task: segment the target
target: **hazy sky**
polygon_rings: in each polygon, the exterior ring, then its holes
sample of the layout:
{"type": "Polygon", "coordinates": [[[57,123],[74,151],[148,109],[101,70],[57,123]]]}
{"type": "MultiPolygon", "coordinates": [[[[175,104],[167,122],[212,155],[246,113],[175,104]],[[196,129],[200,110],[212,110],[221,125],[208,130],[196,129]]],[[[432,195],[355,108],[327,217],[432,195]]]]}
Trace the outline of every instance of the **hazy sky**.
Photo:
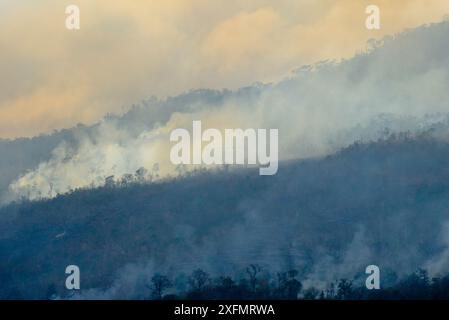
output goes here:
{"type": "Polygon", "coordinates": [[[0,137],[31,136],[54,129],[72,126],[79,122],[92,123],[108,112],[120,112],[132,104],[153,95],[160,97],[177,94],[193,88],[236,88],[258,81],[275,81],[296,67],[326,59],[338,59],[348,57],[365,48],[367,39],[377,38],[426,23],[440,21],[449,11],[449,0],[369,0],[228,0],[224,1],[196,0],[132,1],[80,0],[68,2],[57,0],[0,0],[0,137]],[[65,28],[65,7],[69,4],[79,5],[81,12],[81,30],[71,32],[65,28]],[[377,4],[381,10],[381,31],[370,31],[365,28],[365,7],[370,4],[377,4]]]}

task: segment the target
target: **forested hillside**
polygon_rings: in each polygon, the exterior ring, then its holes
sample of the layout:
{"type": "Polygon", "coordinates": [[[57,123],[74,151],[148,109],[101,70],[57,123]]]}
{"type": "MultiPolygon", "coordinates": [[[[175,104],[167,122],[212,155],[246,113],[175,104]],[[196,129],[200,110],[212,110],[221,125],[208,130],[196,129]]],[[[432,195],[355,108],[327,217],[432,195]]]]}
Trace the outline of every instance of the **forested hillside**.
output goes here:
{"type": "Polygon", "coordinates": [[[368,144],[355,144],[335,154],[323,158],[282,163],[277,175],[269,177],[259,176],[256,170],[224,168],[216,171],[200,171],[151,183],[135,181],[120,181],[95,189],[83,188],[48,200],[14,203],[0,209],[0,297],[45,298],[50,286],[59,295],[64,296],[65,267],[73,263],[81,268],[83,292],[96,287],[100,291],[126,284],[129,294],[139,298],[139,283],[159,272],[173,276],[201,268],[214,276],[239,276],[249,264],[257,264],[273,271],[295,269],[304,286],[321,286],[341,278],[352,278],[361,274],[369,263],[379,265],[385,274],[395,274],[399,278],[424,267],[433,275],[447,273],[449,202],[449,144],[426,135],[414,136],[401,135],[368,144]]]}

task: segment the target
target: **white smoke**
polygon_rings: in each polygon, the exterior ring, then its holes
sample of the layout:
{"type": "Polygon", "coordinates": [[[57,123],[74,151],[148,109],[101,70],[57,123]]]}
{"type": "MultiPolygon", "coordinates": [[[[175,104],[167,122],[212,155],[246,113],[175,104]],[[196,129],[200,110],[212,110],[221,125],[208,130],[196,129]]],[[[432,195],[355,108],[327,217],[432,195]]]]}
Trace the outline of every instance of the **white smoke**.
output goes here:
{"type": "MultiPolygon", "coordinates": [[[[154,176],[153,168],[159,168],[158,174],[162,177],[176,173],[169,160],[169,134],[172,129],[180,127],[191,129],[192,120],[201,120],[204,127],[222,128],[279,128],[279,160],[319,156],[333,152],[358,140],[375,140],[389,133],[406,131],[415,132],[434,128],[436,124],[447,124],[449,75],[448,49],[449,22],[439,24],[425,27],[385,40],[382,46],[368,53],[358,55],[349,60],[338,63],[328,62],[301,68],[289,78],[277,84],[253,88],[260,89],[261,94],[244,95],[245,88],[228,96],[220,106],[212,104],[201,109],[185,108],[171,114],[167,122],[162,114],[158,125],[135,135],[132,121],[123,126],[110,119],[101,122],[94,134],[80,137],[76,147],[64,142],[54,150],[50,160],[42,163],[32,171],[24,174],[10,185],[9,200],[25,197],[32,199],[51,197],[75,188],[104,185],[106,178],[112,176],[118,179],[127,174],[133,174],[143,166],[154,176]]],[[[147,122],[158,123],[158,119],[151,118],[147,122]]]]}
{"type": "Polygon", "coordinates": [[[423,267],[427,270],[431,276],[442,276],[446,275],[449,267],[449,222],[446,222],[442,227],[440,234],[441,240],[442,245],[444,246],[444,250],[426,263],[423,267]]]}
{"type": "MultiPolygon", "coordinates": [[[[34,170],[25,174],[10,185],[10,190],[17,196],[33,199],[48,197],[53,197],[59,194],[65,193],[75,188],[85,187],[89,186],[94,187],[104,185],[107,177],[113,176],[118,179],[129,173],[133,174],[140,168],[158,169],[158,157],[160,141],[165,135],[156,129],[150,132],[143,132],[137,136],[131,136],[125,129],[120,129],[111,122],[102,122],[99,126],[94,139],[86,135],[79,137],[79,144],[76,148],[65,142],[61,143],[53,152],[50,161],[42,163],[34,170]]],[[[155,170],[149,173],[155,176],[160,172],[155,170]]],[[[147,173],[146,178],[150,178],[147,173]]]]}

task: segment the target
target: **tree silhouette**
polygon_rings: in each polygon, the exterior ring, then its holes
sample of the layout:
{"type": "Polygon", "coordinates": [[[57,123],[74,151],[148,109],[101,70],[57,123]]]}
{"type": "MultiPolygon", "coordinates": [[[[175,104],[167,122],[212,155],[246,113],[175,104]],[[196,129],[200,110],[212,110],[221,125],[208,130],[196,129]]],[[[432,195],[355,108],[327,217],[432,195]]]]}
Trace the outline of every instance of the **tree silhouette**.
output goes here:
{"type": "MultiPolygon", "coordinates": [[[[317,298],[320,293],[320,291],[314,287],[310,287],[304,291],[304,293],[303,298],[307,300],[313,300],[317,298]]],[[[322,292],[321,292],[321,293],[325,294],[322,292]]]]}
{"type": "Polygon", "coordinates": [[[287,272],[278,272],[277,275],[278,285],[277,296],[281,298],[293,299],[297,299],[298,295],[302,288],[302,283],[296,279],[298,272],[297,270],[291,270],[287,272]]]}
{"type": "Polygon", "coordinates": [[[288,278],[287,283],[286,281],[287,293],[287,298],[290,299],[295,299],[299,296],[298,295],[302,288],[302,283],[296,279],[298,272],[297,270],[291,270],[287,272],[288,278]]]}
{"type": "Polygon", "coordinates": [[[257,276],[262,270],[262,269],[259,265],[255,264],[251,264],[246,268],[246,272],[249,276],[250,289],[254,292],[256,291],[257,281],[257,276]]]}
{"type": "Polygon", "coordinates": [[[157,299],[162,299],[163,294],[164,290],[172,286],[172,284],[170,280],[166,276],[159,274],[155,274],[152,278],[151,280],[152,284],[150,288],[152,291],[152,295],[157,299]]]}
{"type": "Polygon", "coordinates": [[[200,269],[196,269],[198,270],[193,271],[188,281],[191,288],[195,291],[201,292],[209,281],[209,275],[204,271],[200,269]]]}
{"type": "Polygon", "coordinates": [[[352,281],[345,279],[341,279],[338,284],[337,288],[338,288],[337,294],[337,298],[340,299],[346,299],[350,298],[352,291],[352,281]]]}

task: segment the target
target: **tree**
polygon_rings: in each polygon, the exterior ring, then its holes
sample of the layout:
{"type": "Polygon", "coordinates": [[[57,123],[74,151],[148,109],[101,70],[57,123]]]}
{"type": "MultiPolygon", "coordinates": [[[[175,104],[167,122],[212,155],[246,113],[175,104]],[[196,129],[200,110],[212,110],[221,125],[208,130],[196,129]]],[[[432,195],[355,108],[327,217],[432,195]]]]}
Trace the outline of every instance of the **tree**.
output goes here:
{"type": "Polygon", "coordinates": [[[352,281],[345,279],[341,279],[337,287],[338,289],[337,294],[337,298],[340,299],[346,299],[350,298],[352,291],[352,281]]]}
{"type": "Polygon", "coordinates": [[[126,186],[130,184],[134,181],[134,176],[131,174],[124,174],[122,177],[120,182],[122,186],[126,186]]]}
{"type": "Polygon", "coordinates": [[[253,293],[254,291],[255,293],[257,282],[257,276],[262,270],[262,269],[259,265],[255,264],[251,264],[246,268],[246,272],[249,276],[250,287],[253,293]]]}
{"type": "Polygon", "coordinates": [[[234,295],[236,291],[237,287],[235,282],[233,281],[231,277],[222,277],[224,276],[217,278],[216,283],[217,283],[216,287],[219,299],[226,299],[237,298],[234,295]]]}
{"type": "Polygon", "coordinates": [[[235,282],[231,279],[233,278],[227,277],[220,277],[218,280],[219,285],[224,288],[229,289],[235,287],[235,282]]]}
{"type": "Polygon", "coordinates": [[[320,293],[320,291],[314,287],[307,288],[304,292],[303,298],[307,300],[315,300],[320,293]]]}
{"type": "Polygon", "coordinates": [[[399,285],[400,290],[405,297],[409,299],[420,299],[429,298],[430,284],[430,280],[427,271],[422,269],[418,269],[418,270],[403,280],[399,285]]]}
{"type": "Polygon", "coordinates": [[[206,285],[209,281],[209,275],[204,271],[200,269],[196,269],[198,270],[193,271],[189,279],[189,283],[191,287],[194,291],[202,291],[206,285]]]}
{"type": "Polygon", "coordinates": [[[47,300],[51,300],[55,298],[57,294],[56,285],[52,283],[48,286],[46,294],[46,298],[47,300]]]}
{"type": "Polygon", "coordinates": [[[172,284],[168,277],[157,273],[153,276],[151,280],[152,284],[151,288],[153,296],[157,299],[162,299],[163,294],[164,290],[172,286],[172,284]]]}
{"type": "Polygon", "coordinates": [[[335,284],[332,282],[331,282],[326,291],[326,298],[329,299],[334,299],[336,295],[335,288],[335,284]]]}
{"type": "Polygon", "coordinates": [[[113,187],[115,185],[114,176],[115,175],[112,175],[105,178],[105,186],[108,187],[113,187]]]}
{"type": "Polygon", "coordinates": [[[321,291],[318,298],[320,300],[324,300],[325,298],[325,294],[323,290],[321,290],[321,291]]]}
{"type": "Polygon", "coordinates": [[[296,278],[299,273],[297,270],[291,270],[287,272],[281,272],[277,273],[278,281],[278,295],[282,298],[293,299],[297,299],[298,295],[302,288],[302,283],[296,279],[296,278]]]}
{"type": "Polygon", "coordinates": [[[298,280],[295,278],[298,276],[299,272],[296,270],[291,270],[286,274],[288,275],[287,286],[288,298],[295,299],[297,299],[297,297],[302,288],[302,283],[298,280]]]}
{"type": "Polygon", "coordinates": [[[148,172],[147,168],[141,167],[135,172],[135,177],[136,181],[140,182],[144,182],[147,176],[148,172]]]}

